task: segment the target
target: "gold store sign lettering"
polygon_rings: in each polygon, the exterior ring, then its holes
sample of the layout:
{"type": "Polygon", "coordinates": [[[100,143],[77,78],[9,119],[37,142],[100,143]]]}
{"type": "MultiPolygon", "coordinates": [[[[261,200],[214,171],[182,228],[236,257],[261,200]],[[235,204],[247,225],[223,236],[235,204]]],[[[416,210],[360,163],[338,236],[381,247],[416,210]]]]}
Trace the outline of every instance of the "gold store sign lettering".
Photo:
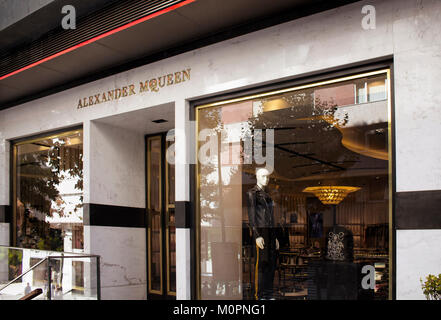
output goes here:
{"type": "Polygon", "coordinates": [[[110,90],[106,92],[98,93],[91,96],[81,98],[78,102],[77,109],[79,109],[111,101],[146,92],[158,92],[162,87],[178,84],[190,80],[190,68],[147,80],[144,82],[139,82],[139,86],[137,87],[133,84],[110,90]]]}

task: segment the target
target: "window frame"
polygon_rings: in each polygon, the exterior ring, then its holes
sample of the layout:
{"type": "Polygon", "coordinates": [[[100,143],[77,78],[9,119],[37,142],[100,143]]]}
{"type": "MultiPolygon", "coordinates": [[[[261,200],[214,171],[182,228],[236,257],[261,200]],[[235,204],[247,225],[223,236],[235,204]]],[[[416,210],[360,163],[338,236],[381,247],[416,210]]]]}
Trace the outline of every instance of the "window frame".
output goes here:
{"type": "MultiPolygon", "coordinates": [[[[84,142],[84,130],[83,125],[75,126],[63,129],[55,130],[50,132],[37,134],[26,137],[13,140],[10,140],[10,201],[12,209],[12,213],[10,227],[10,242],[12,246],[17,247],[24,248],[26,247],[18,246],[17,243],[17,230],[16,226],[17,220],[17,149],[18,146],[31,143],[46,139],[51,139],[75,133],[82,131],[83,135],[83,144],[84,142]]],[[[27,249],[33,249],[35,248],[25,248],[27,249]]],[[[83,240],[83,247],[84,245],[84,238],[83,240]]],[[[84,150],[83,153],[84,156],[84,150]]]]}
{"type": "MultiPolygon", "coordinates": [[[[317,73],[308,76],[300,76],[295,79],[280,81],[275,80],[274,84],[259,86],[257,85],[250,89],[245,89],[230,93],[216,94],[206,98],[190,101],[190,120],[196,121],[195,140],[195,159],[198,159],[198,110],[201,108],[217,106],[293,91],[315,87],[321,85],[342,82],[346,80],[355,80],[360,78],[377,74],[386,74],[387,81],[386,88],[387,92],[388,120],[388,152],[389,210],[388,224],[389,234],[389,269],[388,300],[396,299],[396,248],[395,221],[396,167],[395,132],[394,92],[393,61],[387,58],[383,61],[361,64],[357,66],[337,69],[332,71],[317,73]]],[[[198,162],[190,166],[191,193],[190,198],[194,204],[193,223],[191,230],[191,247],[192,251],[191,264],[191,295],[192,299],[201,299],[201,279],[200,250],[201,246],[199,200],[199,188],[200,180],[198,162]]]]}

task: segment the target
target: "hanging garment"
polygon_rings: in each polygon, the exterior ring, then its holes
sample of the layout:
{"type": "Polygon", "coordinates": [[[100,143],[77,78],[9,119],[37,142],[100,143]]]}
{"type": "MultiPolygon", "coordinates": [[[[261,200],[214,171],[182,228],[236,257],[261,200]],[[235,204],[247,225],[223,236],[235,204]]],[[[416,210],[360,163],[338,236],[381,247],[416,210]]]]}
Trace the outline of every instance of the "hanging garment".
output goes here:
{"type": "Polygon", "coordinates": [[[327,233],[326,239],[325,254],[325,259],[332,261],[353,261],[353,248],[354,244],[352,232],[348,229],[342,226],[336,225],[330,229],[327,233]]]}

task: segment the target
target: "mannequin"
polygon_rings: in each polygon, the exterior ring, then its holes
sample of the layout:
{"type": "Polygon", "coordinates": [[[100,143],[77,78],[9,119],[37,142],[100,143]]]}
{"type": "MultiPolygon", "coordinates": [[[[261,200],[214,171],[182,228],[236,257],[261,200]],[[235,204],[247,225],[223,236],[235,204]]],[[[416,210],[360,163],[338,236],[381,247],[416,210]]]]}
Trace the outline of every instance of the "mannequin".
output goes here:
{"type": "Polygon", "coordinates": [[[256,245],[255,286],[255,299],[273,299],[273,283],[276,264],[276,252],[279,248],[279,243],[277,239],[274,218],[274,203],[269,194],[267,193],[266,188],[269,182],[269,171],[265,168],[257,168],[256,173],[257,184],[247,192],[247,199],[249,223],[253,233],[253,238],[256,245]]]}

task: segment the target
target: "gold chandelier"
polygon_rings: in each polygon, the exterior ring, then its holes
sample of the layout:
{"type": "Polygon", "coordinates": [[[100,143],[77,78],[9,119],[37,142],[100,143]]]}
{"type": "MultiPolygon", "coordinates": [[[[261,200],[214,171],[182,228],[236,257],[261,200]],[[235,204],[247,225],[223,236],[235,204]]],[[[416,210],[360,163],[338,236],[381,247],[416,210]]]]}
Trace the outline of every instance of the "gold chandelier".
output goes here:
{"type": "Polygon", "coordinates": [[[314,187],[308,187],[303,190],[303,192],[313,193],[323,204],[328,205],[336,205],[343,201],[349,193],[355,192],[362,188],[359,187],[343,186],[318,186],[314,187]]]}

